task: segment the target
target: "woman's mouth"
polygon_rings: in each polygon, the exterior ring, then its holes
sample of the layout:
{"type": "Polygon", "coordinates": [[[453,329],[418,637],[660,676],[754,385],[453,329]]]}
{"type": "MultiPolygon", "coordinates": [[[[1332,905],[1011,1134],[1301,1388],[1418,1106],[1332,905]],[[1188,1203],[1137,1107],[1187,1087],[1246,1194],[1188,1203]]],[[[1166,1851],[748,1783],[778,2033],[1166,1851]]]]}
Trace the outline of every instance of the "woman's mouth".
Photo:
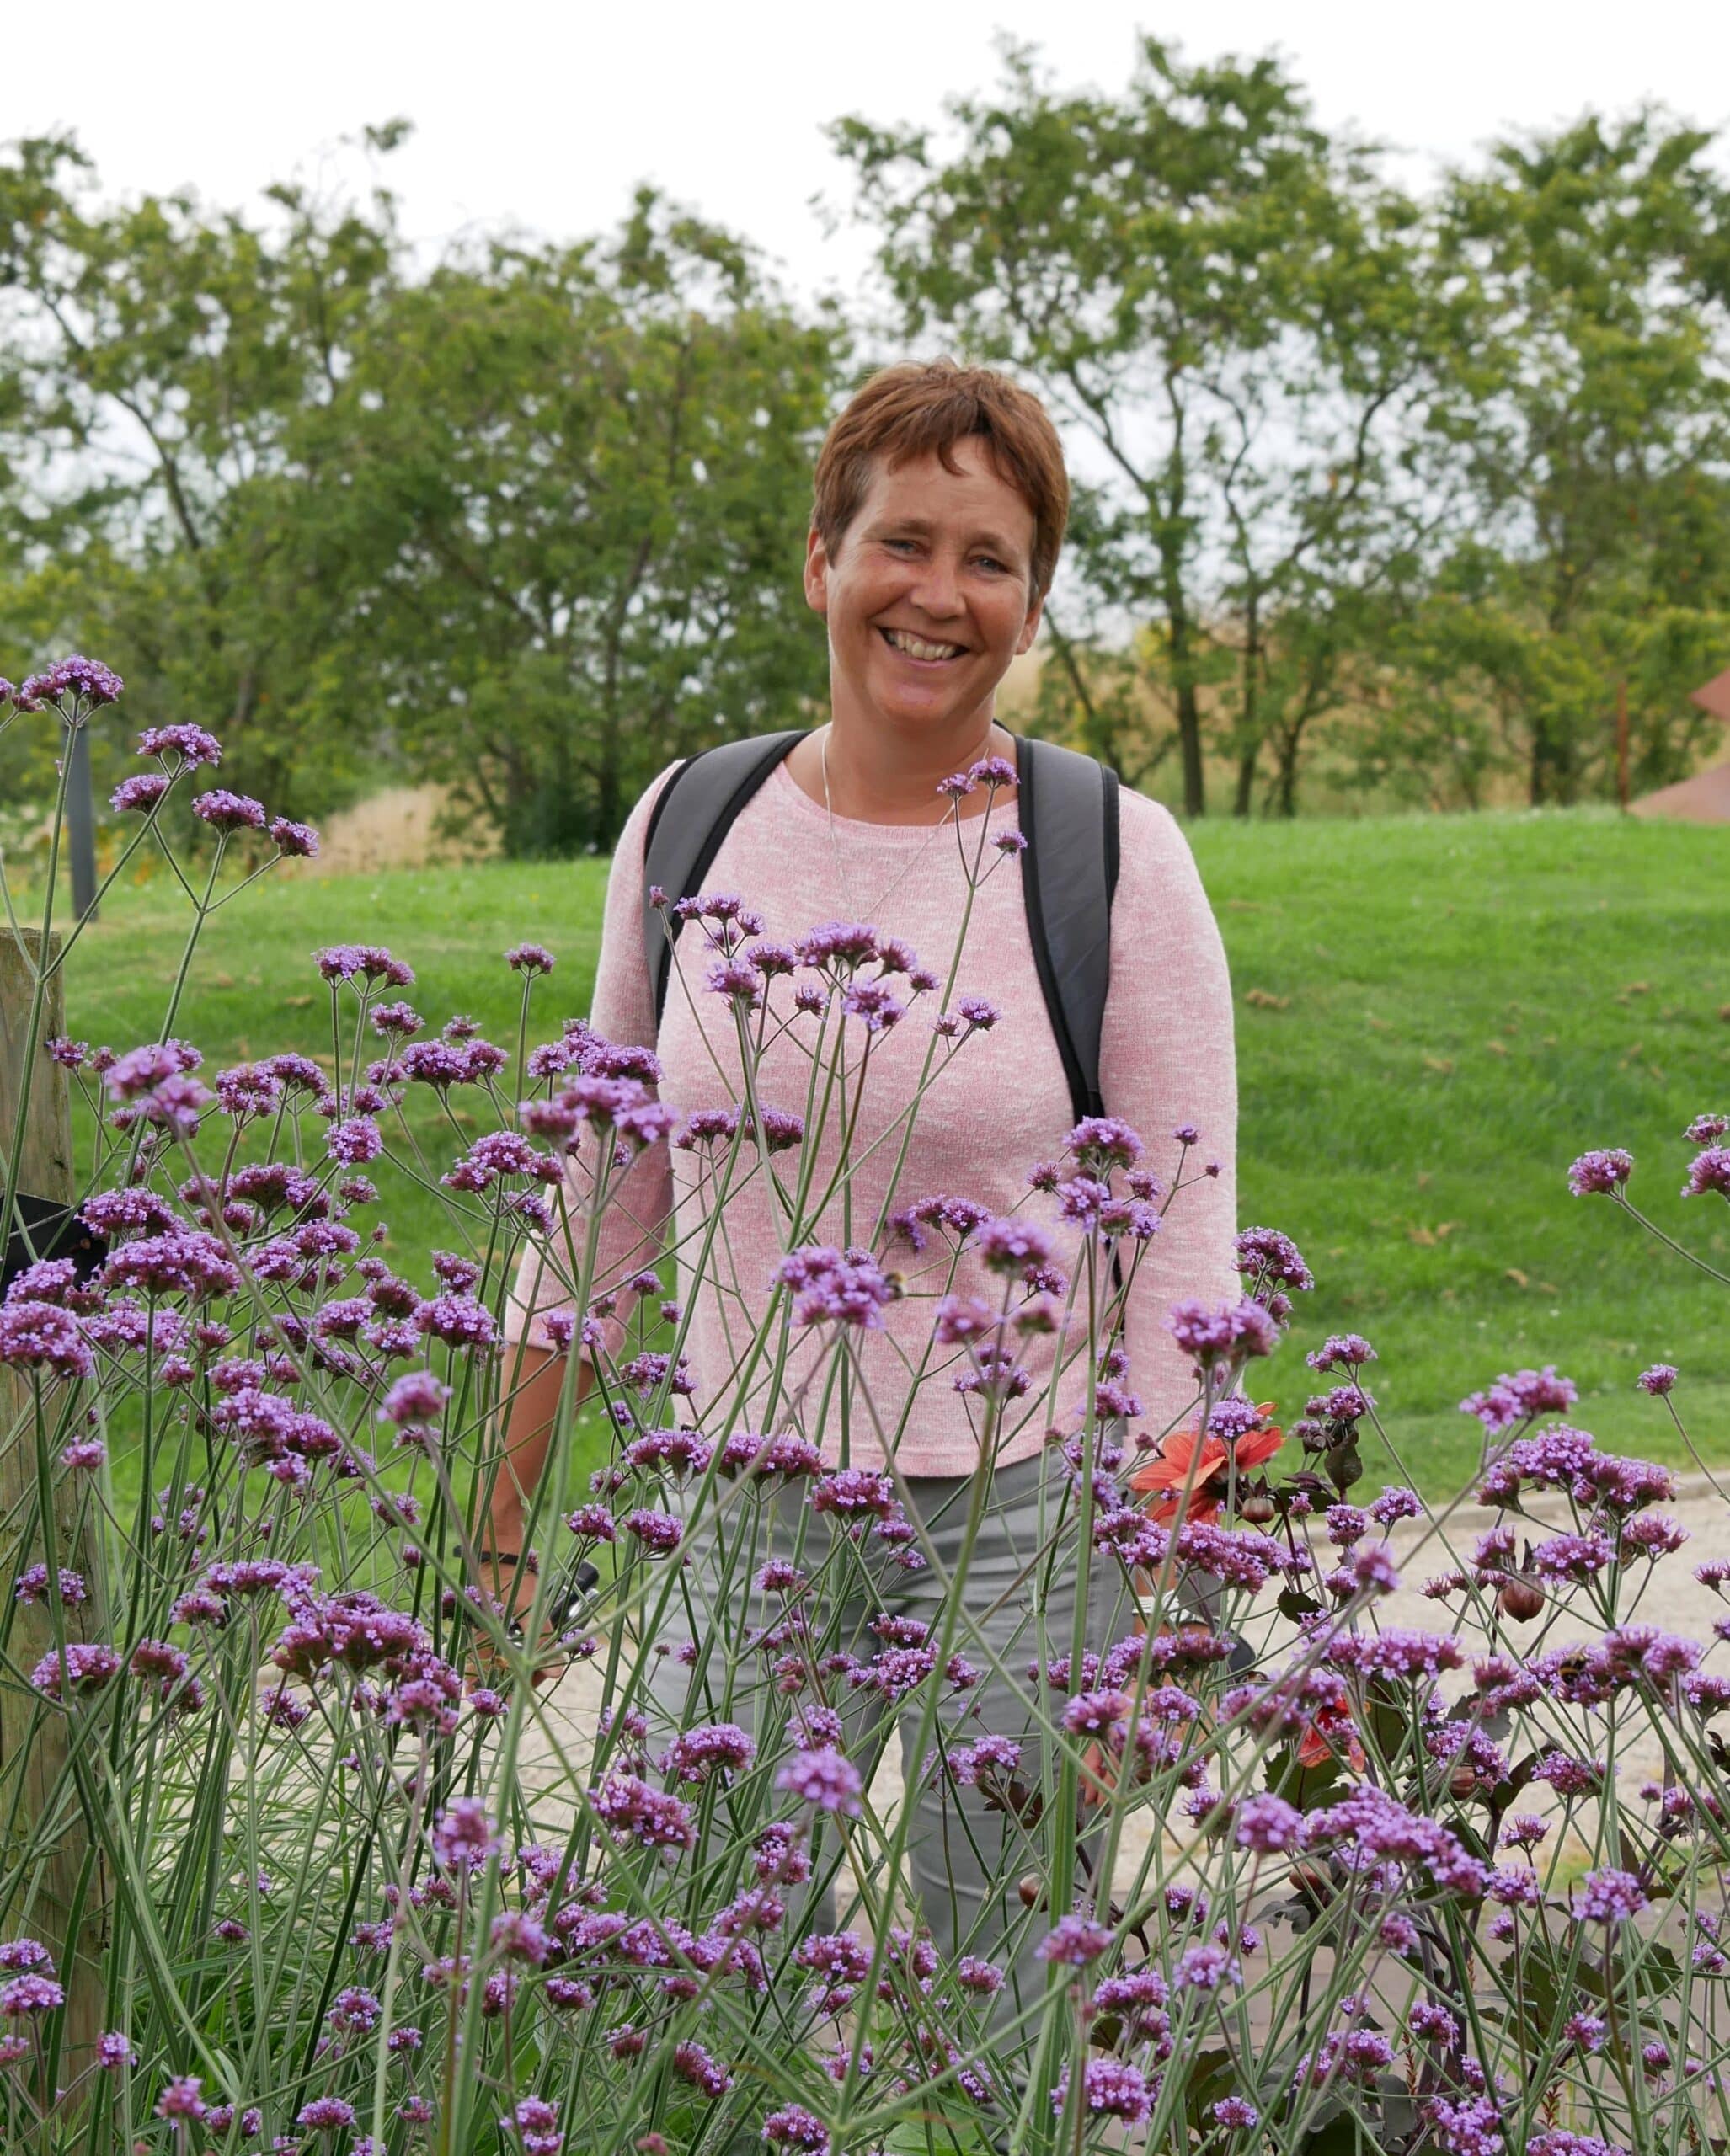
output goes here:
{"type": "Polygon", "coordinates": [[[965,654],[966,647],[953,643],[926,640],[896,628],[880,627],[878,632],[889,645],[900,654],[918,663],[932,664],[946,663],[965,654]]]}

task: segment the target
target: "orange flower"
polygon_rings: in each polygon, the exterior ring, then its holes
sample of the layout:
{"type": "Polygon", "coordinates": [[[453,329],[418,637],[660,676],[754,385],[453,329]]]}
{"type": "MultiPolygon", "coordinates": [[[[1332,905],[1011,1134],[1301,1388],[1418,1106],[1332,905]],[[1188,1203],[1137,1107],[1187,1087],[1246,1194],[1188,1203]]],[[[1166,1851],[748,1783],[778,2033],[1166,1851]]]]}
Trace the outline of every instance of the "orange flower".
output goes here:
{"type": "Polygon", "coordinates": [[[1317,1768],[1343,1756],[1354,1771],[1362,1772],[1365,1763],[1365,1753],[1348,1715],[1339,1727],[1319,1719],[1309,1723],[1296,1750],[1296,1763],[1303,1768],[1317,1768]]]}
{"type": "MultiPolygon", "coordinates": [[[[1193,1425],[1171,1433],[1160,1453],[1131,1474],[1129,1486],[1138,1495],[1164,1493],[1149,1508],[1154,1518],[1162,1522],[1176,1519],[1181,1511],[1188,1522],[1208,1522],[1215,1518],[1227,1486],[1231,1454],[1224,1440],[1211,1433],[1202,1440],[1199,1460],[1196,1460],[1197,1430],[1193,1425]]],[[[1283,1444],[1283,1431],[1273,1424],[1252,1430],[1236,1441],[1235,1453],[1240,1477],[1269,1460],[1283,1444]]],[[[1273,1402],[1259,1403],[1258,1412],[1265,1417],[1273,1412],[1273,1402]]]]}

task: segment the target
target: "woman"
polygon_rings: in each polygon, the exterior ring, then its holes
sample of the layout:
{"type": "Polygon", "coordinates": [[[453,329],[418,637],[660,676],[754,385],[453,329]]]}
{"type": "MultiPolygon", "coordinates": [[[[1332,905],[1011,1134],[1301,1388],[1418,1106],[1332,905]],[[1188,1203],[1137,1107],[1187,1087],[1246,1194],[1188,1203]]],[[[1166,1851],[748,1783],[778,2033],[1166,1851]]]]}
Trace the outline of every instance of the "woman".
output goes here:
{"type": "MultiPolygon", "coordinates": [[[[731,825],[704,887],[744,893],[774,938],[836,918],[873,923],[940,967],[957,942],[978,815],[1013,825],[1013,787],[981,787],[959,802],[939,795],[939,781],[1015,746],[993,715],[999,684],[1036,635],[1067,517],[1068,487],[1056,431],[1039,401],[998,374],[942,361],[889,367],[868,382],[832,425],[819,459],[804,582],[809,604],[825,619],[830,658],[830,718],[794,747],[731,825]]],[[[1235,1075],[1230,988],[1219,934],[1181,833],[1163,808],[1125,791],[1100,1069],[1105,1108],[1144,1134],[1167,1181],[1182,1157],[1173,1126],[1199,1125],[1208,1160],[1143,1255],[1129,1295],[1125,1338],[1143,1420],[1157,1434],[1191,1406],[1193,1376],[1162,1321],[1174,1299],[1233,1295],[1235,1075]]],[[[880,1038],[854,1139],[851,1208],[812,1238],[844,1244],[909,1202],[952,1191],[1001,1215],[1026,1203],[1029,1167],[1059,1153],[1074,1119],[1070,1091],[1047,1018],[1012,852],[979,883],[951,1002],[985,995],[999,1013],[923,1100],[907,1145],[878,1143],[916,1088],[930,1033],[910,1020],[880,1038]]],[[[907,1371],[931,1331],[929,1302],[910,1294],[859,1340],[860,1392],[804,1427],[829,1461],[875,1467],[891,1452],[906,1509],[921,1520],[940,1573],[953,1561],[980,1446],[969,1397],[941,1382],[910,1390],[907,1371]]],[[[611,1040],[656,1045],[666,1101],[684,1113],[740,1098],[732,1016],[702,988],[698,937],[686,932],[658,1038],[642,934],[644,836],[665,772],[633,810],[612,863],[591,1023],[611,1040]]],[[[1037,1539],[1047,1432],[1037,1416],[1012,1433],[990,1464],[990,1498],[969,1563],[968,1595],[1006,1667],[1027,1658],[1024,1570],[1037,1539]]],[[[489,1530],[495,1552],[520,1548],[525,1497],[537,1484],[565,1366],[544,1325],[561,1289],[530,1251],[505,1329],[522,1365],[489,1530]]],[[[912,1853],[925,1913],[941,1948],[1028,1929],[1024,1913],[986,1892],[1002,1815],[971,1817],[964,1836],[945,1824],[943,1797],[926,1787],[912,1853]]],[[[734,1370],[784,1251],[761,1177],[728,1212],[734,1289],[708,1291],[690,1315],[697,1404],[734,1370]]],[[[610,1289],[657,1261],[670,1213],[681,1245],[702,1225],[699,1155],[660,1146],[638,1159],[603,1229],[596,1288],[610,1289]]],[[[876,1579],[843,1619],[844,1640],[885,1609],[929,1612],[932,1573],[876,1579]]],[[[785,1044],[759,1074],[766,1102],[804,1100],[799,1050],[785,1044]]],[[[980,1722],[994,1731],[1025,1721],[1026,1705],[996,1673],[980,1689],[980,1722]]],[[[1125,1626],[1102,1566],[1087,1621],[1099,1643],[1125,1626]]],[[[659,1662],[656,1696],[675,1715],[691,1677],[676,1653],[659,1662]]],[[[1044,1612],[1049,1637],[1068,1638],[1075,1593],[1057,1581],[1044,1612]]],[[[702,1565],[693,1551],[680,1636],[702,1624],[702,1565]]],[[[1035,1337],[1022,1350],[1036,1401],[1057,1348],[1035,1337]]],[[[877,1735],[861,1705],[848,1743],[868,1769],[877,1735]]],[[[953,1289],[966,1295],[990,1285],[976,1259],[964,1254],[953,1289]]],[[[1018,1977],[1039,1984],[1024,1944],[1012,1954],[1018,1977]]],[[[625,1298],[607,1321],[611,1348],[622,1340],[625,1298]]]]}

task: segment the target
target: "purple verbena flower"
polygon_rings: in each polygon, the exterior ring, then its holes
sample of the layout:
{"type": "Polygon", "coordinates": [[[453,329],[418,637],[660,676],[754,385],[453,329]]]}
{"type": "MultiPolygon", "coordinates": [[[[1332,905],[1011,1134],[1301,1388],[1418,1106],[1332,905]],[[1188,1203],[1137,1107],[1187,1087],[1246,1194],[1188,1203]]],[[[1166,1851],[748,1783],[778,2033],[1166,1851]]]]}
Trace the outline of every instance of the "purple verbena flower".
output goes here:
{"type": "Polygon", "coordinates": [[[206,730],[194,724],[179,723],[144,728],[138,739],[137,753],[141,755],[173,756],[178,760],[177,769],[183,770],[206,764],[213,768],[220,764],[222,754],[221,744],[206,730]]]}
{"type": "Polygon", "coordinates": [[[841,996],[842,1011],[860,1020],[868,1033],[873,1034],[891,1028],[905,1013],[905,1006],[894,995],[881,979],[867,980],[855,979],[847,985],[841,996]]]}
{"type": "Polygon", "coordinates": [[[1628,1872],[1610,1867],[1587,1874],[1583,1881],[1573,1908],[1579,1920],[1612,1924],[1629,1919],[1647,1906],[1648,1897],[1638,1879],[1628,1872]]]}
{"type": "Polygon", "coordinates": [[[369,1117],[355,1116],[334,1124],[326,1134],[326,1148],[328,1156],[343,1166],[361,1166],[377,1158],[383,1150],[383,1139],[376,1123],[369,1117]]]}
{"type": "Polygon", "coordinates": [[[861,1816],[863,1782],[857,1768],[831,1744],[798,1753],[777,1774],[775,1785],[820,1811],[856,1817],[861,1816]]]}
{"type": "Polygon", "coordinates": [[[270,820],[268,828],[270,836],[276,846],[280,858],[315,858],[319,851],[319,835],[315,827],[305,823],[279,816],[270,820]]]}
{"type": "Polygon", "coordinates": [[[53,1978],[36,1974],[21,1975],[0,1986],[0,2017],[16,2021],[28,2016],[55,2011],[65,2003],[66,1993],[61,1984],[53,1978]]]}
{"type": "Polygon", "coordinates": [[[195,2076],[179,2076],[170,2079],[165,2085],[155,2107],[156,2116],[168,2121],[199,2121],[205,2118],[209,2109],[201,2097],[201,2078],[195,2076]]]}
{"type": "Polygon", "coordinates": [[[895,1287],[867,1250],[852,1247],[844,1251],[830,1246],[811,1246],[791,1252],[777,1270],[776,1280],[794,1289],[794,1317],[801,1324],[835,1321],[873,1330],[882,1327],[882,1308],[895,1297],[895,1287]]]}
{"type": "Polygon", "coordinates": [[[138,1046],[112,1060],[104,1076],[109,1099],[122,1102],[141,1097],[169,1077],[195,1070],[204,1062],[201,1052],[185,1042],[173,1039],[164,1042],[138,1046]]]}
{"type": "MultiPolygon", "coordinates": [[[[1152,2115],[1154,2093],[1144,2074],[1135,2066],[1108,2057],[1089,2060],[1082,2069],[1081,2105],[1083,2113],[1116,2118],[1130,2124],[1142,2123],[1152,2115]]],[[[1065,2065],[1053,2089],[1053,2109],[1060,2114],[1068,2099],[1070,2075],[1065,2065]]]]}
{"type": "Polygon", "coordinates": [[[1037,1959],[1062,1966],[1084,1968],[1110,1950],[1114,1936],[1108,1927],[1091,1918],[1072,1913],[1063,1916],[1037,1945],[1033,1951],[1037,1959]]]}
{"type": "Polygon", "coordinates": [[[986,1219],[976,1228],[974,1246],[984,1265],[992,1272],[1006,1274],[1023,1274],[1027,1269],[1050,1263],[1055,1251],[1050,1234],[1035,1220],[1018,1214],[986,1219]]]}
{"type": "Polygon", "coordinates": [[[1614,1194],[1628,1182],[1635,1164],[1631,1155],[1621,1149],[1598,1149],[1589,1150],[1575,1159],[1567,1171],[1568,1188],[1574,1195],[1614,1194]]]}
{"type": "Polygon", "coordinates": [[[1185,1988],[1209,1993],[1242,1983],[1241,1966],[1225,1946],[1215,1942],[1200,1942],[1186,1948],[1172,1970],[1172,1983],[1174,1989],[1185,1988]]]}
{"type": "Polygon", "coordinates": [[[1554,1365],[1546,1365],[1540,1371],[1524,1370],[1499,1375],[1490,1386],[1462,1400],[1460,1411],[1477,1417],[1490,1437],[1499,1436],[1516,1423],[1542,1412],[1559,1412],[1578,1401],[1578,1390],[1572,1380],[1557,1374],[1554,1365]]]}
{"type": "Polygon", "coordinates": [[[701,1784],[717,1773],[729,1776],[749,1768],[756,1753],[754,1741],[744,1729],[734,1723],[713,1723],[679,1732],[659,1763],[661,1771],[676,1780],[701,1784]]]}
{"type": "Polygon", "coordinates": [[[555,2105],[542,2098],[529,2096],[519,2101],[510,2118],[499,2121],[502,2128],[517,2137],[526,2156],[559,2156],[565,2137],[558,2129],[558,2112],[555,2105]]]}
{"type": "Polygon", "coordinates": [[[972,785],[983,785],[990,790],[1017,784],[1016,765],[1012,760],[997,755],[991,755],[975,761],[969,768],[966,776],[972,785]]]}
{"type": "Polygon", "coordinates": [[[1309,1365],[1319,1373],[1325,1373],[1340,1365],[1354,1369],[1365,1363],[1377,1359],[1375,1351],[1368,1341],[1354,1333],[1329,1335],[1320,1349],[1311,1352],[1305,1358],[1309,1365]]]}
{"type": "Polygon", "coordinates": [[[502,1845],[483,1803],[475,1796],[458,1796],[452,1799],[434,1824],[430,1838],[435,1861],[446,1872],[460,1872],[484,1865],[500,1850],[502,1845]]]}
{"type": "Polygon", "coordinates": [[[216,788],[195,797],[191,804],[192,813],[215,829],[226,833],[248,828],[264,829],[269,819],[261,803],[225,788],[216,788]]]}
{"type": "Polygon", "coordinates": [[[1232,1305],[1212,1306],[1191,1299],[1172,1305],[1167,1324],[1177,1344],[1203,1368],[1234,1368],[1245,1359],[1272,1353],[1279,1342],[1275,1321],[1260,1304],[1247,1297],[1232,1305]]]}
{"type": "Polygon", "coordinates": [[[123,780],[115,789],[110,797],[110,807],[117,812],[148,811],[156,805],[168,791],[172,782],[167,773],[136,773],[123,780]]]}
{"type": "MultiPolygon", "coordinates": [[[[29,1566],[14,1582],[14,1600],[31,1606],[44,1599],[51,1585],[47,1564],[40,1562],[29,1566]]],[[[88,1600],[88,1585],[81,1573],[62,1566],[58,1573],[59,1599],[66,1606],[82,1605],[88,1600]]],[[[5,1948],[0,1946],[0,1967],[10,1966],[4,1960],[5,1948]]]]}
{"type": "Polygon", "coordinates": [[[1292,1240],[1281,1231],[1267,1227],[1252,1227],[1241,1231],[1233,1241],[1237,1270],[1253,1283],[1257,1293],[1275,1283],[1304,1292],[1314,1288],[1313,1276],[1292,1240]]]}
{"type": "Polygon", "coordinates": [[[21,1299],[0,1305],[0,1364],[67,1380],[88,1379],[93,1373],[96,1361],[75,1317],[65,1309],[43,1300],[21,1299]]]}
{"type": "Polygon", "coordinates": [[[110,1252],[100,1275],[104,1286],[134,1287],[158,1297],[177,1294],[194,1302],[233,1294],[240,1286],[240,1275],[216,1237],[195,1230],[171,1230],[163,1234],[139,1238],[110,1252]]]}
{"type": "Polygon", "coordinates": [[[1088,1116],[1071,1129],[1065,1141],[1066,1149],[1086,1167],[1100,1169],[1115,1166],[1127,1170],[1136,1166],[1146,1149],[1138,1134],[1119,1118],[1088,1116]]]}
{"type": "Polygon", "coordinates": [[[689,1849],[696,1845],[696,1828],[687,1807],[675,1797],[657,1791],[636,1775],[621,1770],[611,1773],[601,1788],[589,1794],[597,1817],[621,1844],[670,1849],[689,1849]]]}
{"type": "Polygon", "coordinates": [[[1268,1793],[1251,1796],[1237,1806],[1234,1817],[1234,1829],[1236,1844],[1257,1854],[1270,1854],[1295,1847],[1303,1817],[1289,1801],[1268,1793]]]}
{"type": "Polygon", "coordinates": [[[618,1524],[633,1537],[646,1554],[655,1556],[670,1555],[678,1548],[683,1532],[681,1523],[676,1516],[649,1508],[639,1508],[630,1512],[618,1524]]]}
{"type": "Polygon", "coordinates": [[[323,2132],[334,2132],[353,2127],[356,2116],[353,2106],[344,2100],[330,2095],[312,2099],[297,2113],[295,2123],[299,2127],[323,2132]]]}
{"type": "Polygon", "coordinates": [[[802,2106],[793,2103],[772,2112],[764,2118],[761,2137],[769,2147],[799,2152],[811,2152],[813,2156],[825,2156],[831,2146],[829,2129],[819,2117],[802,2106]]]}
{"type": "Polygon", "coordinates": [[[706,972],[705,985],[710,992],[745,1011],[756,1011],[761,1007],[765,981],[755,967],[740,958],[723,956],[712,961],[706,972]]]}
{"type": "Polygon", "coordinates": [[[21,708],[71,696],[79,705],[100,706],[115,702],[123,693],[124,684],[118,674],[100,663],[73,654],[41,673],[28,677],[17,693],[21,708]]]}
{"type": "Polygon", "coordinates": [[[853,1466],[825,1475],[813,1485],[809,1502],[814,1513],[831,1513],[847,1523],[858,1523],[868,1518],[885,1520],[898,1509],[894,1483],[889,1474],[853,1466]]]}
{"type": "Polygon", "coordinates": [[[725,2094],[733,2085],[732,2077],[702,2045],[689,2038],[675,2046],[671,2063],[674,2072],[713,2100],[725,2094]]]}
{"type": "Polygon", "coordinates": [[[60,1650],[45,1654],[30,1672],[30,1686],[45,1698],[60,1702],[67,1694],[81,1695],[99,1690],[119,1673],[122,1660],[114,1646],[99,1643],[68,1642],[64,1648],[64,1669],[60,1650]]]}

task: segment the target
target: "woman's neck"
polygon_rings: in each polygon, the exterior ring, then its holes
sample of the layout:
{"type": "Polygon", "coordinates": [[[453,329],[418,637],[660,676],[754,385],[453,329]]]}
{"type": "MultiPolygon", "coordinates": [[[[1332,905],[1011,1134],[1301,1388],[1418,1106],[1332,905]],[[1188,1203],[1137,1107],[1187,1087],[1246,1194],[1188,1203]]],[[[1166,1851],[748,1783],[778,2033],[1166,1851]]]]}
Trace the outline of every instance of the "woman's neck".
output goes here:
{"type": "MultiPolygon", "coordinates": [[[[939,733],[905,733],[879,723],[851,724],[839,715],[818,734],[800,744],[788,760],[789,772],[815,799],[824,799],[822,770],[826,762],[829,804],[840,817],[889,825],[936,823],[942,812],[937,789],[942,779],[990,754],[1014,757],[1014,739],[987,713],[973,715],[961,726],[939,733]]],[[[958,804],[963,817],[983,808],[985,798],[982,792],[958,804]]]]}

